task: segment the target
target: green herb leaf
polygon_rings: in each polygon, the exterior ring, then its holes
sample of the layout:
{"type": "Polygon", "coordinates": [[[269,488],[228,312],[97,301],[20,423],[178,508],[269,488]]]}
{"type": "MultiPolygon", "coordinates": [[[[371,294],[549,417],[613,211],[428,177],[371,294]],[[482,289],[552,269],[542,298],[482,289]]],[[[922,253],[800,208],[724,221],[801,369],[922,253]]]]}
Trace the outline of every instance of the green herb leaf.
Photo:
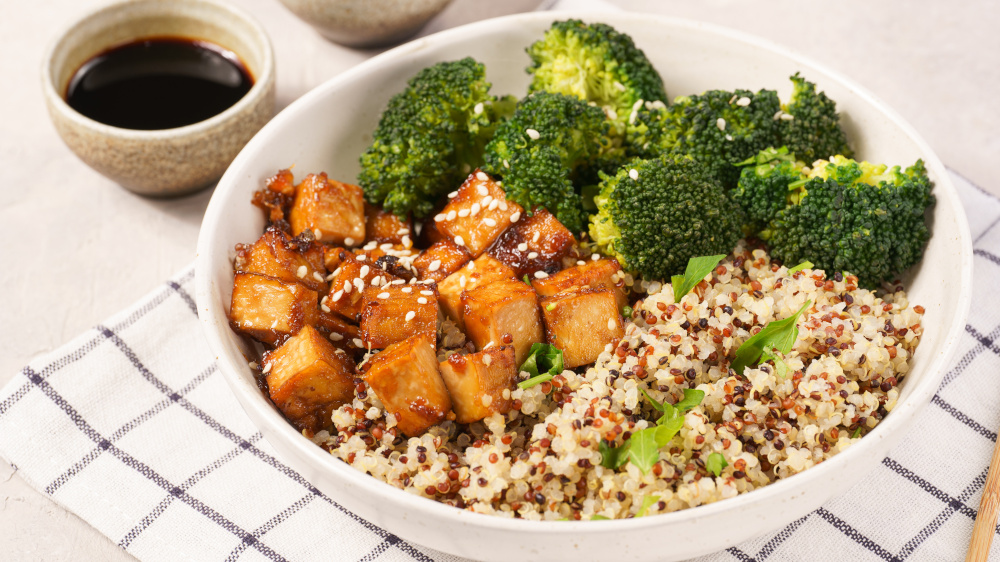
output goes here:
{"type": "Polygon", "coordinates": [[[738,374],[742,374],[745,368],[758,362],[765,350],[775,349],[784,354],[789,353],[798,335],[797,321],[800,315],[811,305],[811,301],[807,301],[795,314],[788,318],[768,323],[762,330],[748,339],[737,349],[735,358],[730,367],[738,374]]]}
{"type": "Polygon", "coordinates": [[[631,436],[626,444],[627,449],[625,453],[626,459],[640,469],[645,475],[659,459],[659,448],[666,444],[672,436],[664,427],[657,425],[652,427],[638,431],[631,436]]]}
{"type": "Polygon", "coordinates": [[[645,516],[648,510],[651,506],[659,501],[659,496],[647,495],[643,497],[643,501],[635,517],[641,517],[645,516]]]}
{"type": "Polygon", "coordinates": [[[645,398],[649,401],[654,408],[661,412],[665,411],[664,410],[664,406],[651,397],[646,390],[640,387],[640,391],[645,398]]]}
{"type": "Polygon", "coordinates": [[[556,304],[554,303],[550,303],[545,306],[546,311],[553,311],[556,306],[556,304]]]}
{"type": "Polygon", "coordinates": [[[609,520],[611,519],[607,517],[599,514],[595,514],[589,519],[592,520],[609,520]]]}
{"type": "Polygon", "coordinates": [[[563,351],[549,344],[536,343],[531,346],[529,355],[521,366],[519,371],[527,371],[532,377],[522,382],[517,385],[523,389],[528,388],[549,380],[563,371],[563,351]]]}
{"type": "Polygon", "coordinates": [[[530,378],[525,380],[518,383],[518,387],[522,389],[527,389],[535,386],[544,382],[551,381],[554,377],[554,375],[547,373],[543,373],[541,374],[530,378]]]}
{"type": "Polygon", "coordinates": [[[624,453],[626,445],[618,447],[612,447],[608,441],[602,439],[599,443],[598,447],[602,457],[601,465],[607,468],[616,469],[623,465],[626,461],[624,453]]]}
{"type": "Polygon", "coordinates": [[[775,366],[775,371],[778,376],[785,379],[787,374],[791,369],[783,359],[777,354],[776,354],[774,349],[764,349],[761,356],[761,361],[773,361],[775,366]]]}
{"type": "Polygon", "coordinates": [[[528,275],[526,273],[523,278],[523,280],[526,284],[531,285],[531,283],[528,275]]]}
{"type": "Polygon", "coordinates": [[[814,264],[808,261],[805,261],[787,270],[789,271],[786,274],[791,275],[799,271],[806,269],[812,269],[814,266],[814,264]]]}
{"type": "Polygon", "coordinates": [[[716,452],[709,455],[705,465],[707,470],[714,474],[716,477],[720,476],[722,470],[728,466],[728,463],[721,453],[716,452]]]}
{"type": "Polygon", "coordinates": [[[705,392],[697,389],[684,389],[684,398],[675,405],[675,408],[685,412],[701,404],[705,396],[705,392]]]}
{"type": "Polygon", "coordinates": [[[622,315],[626,318],[630,318],[633,316],[634,310],[631,306],[625,305],[622,310],[622,315]]]}
{"type": "Polygon", "coordinates": [[[566,518],[561,518],[556,521],[570,521],[570,518],[568,517],[564,517],[566,518]]]}
{"type": "Polygon", "coordinates": [[[706,276],[713,271],[721,260],[725,258],[725,255],[712,255],[692,258],[688,261],[684,275],[676,275],[672,276],[671,281],[674,295],[675,303],[679,303],[683,297],[693,289],[706,276]]]}
{"type": "Polygon", "coordinates": [[[860,435],[861,431],[861,426],[858,426],[852,435],[852,438],[856,438],[860,435]]]}

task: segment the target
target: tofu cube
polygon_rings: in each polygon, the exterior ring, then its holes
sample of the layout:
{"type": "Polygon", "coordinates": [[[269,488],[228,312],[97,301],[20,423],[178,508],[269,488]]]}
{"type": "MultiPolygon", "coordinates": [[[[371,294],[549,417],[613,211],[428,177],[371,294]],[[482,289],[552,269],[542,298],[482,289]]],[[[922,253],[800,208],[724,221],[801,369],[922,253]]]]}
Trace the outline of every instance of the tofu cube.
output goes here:
{"type": "Polygon", "coordinates": [[[408,217],[404,220],[380,207],[365,203],[365,214],[366,218],[365,233],[365,242],[390,243],[405,246],[404,240],[411,240],[410,246],[412,247],[413,231],[412,222],[408,217]]]}
{"type": "Polygon", "coordinates": [[[523,209],[516,203],[506,200],[504,191],[484,172],[477,170],[467,178],[455,195],[435,218],[436,226],[442,237],[468,249],[473,258],[480,256],[500,235],[506,229],[518,221],[523,213],[523,209]],[[436,221],[439,216],[445,217],[440,221],[436,221]]]}
{"type": "Polygon", "coordinates": [[[350,252],[344,248],[332,246],[324,246],[323,255],[324,266],[328,272],[332,272],[339,268],[350,252]]]}
{"type": "Polygon", "coordinates": [[[294,200],[295,190],[292,173],[288,169],[284,169],[265,181],[266,188],[255,192],[252,197],[252,204],[263,210],[269,223],[274,223],[280,220],[284,220],[288,213],[294,200]]]}
{"type": "Polygon", "coordinates": [[[340,245],[353,246],[365,239],[365,222],[363,192],[360,187],[329,179],[325,173],[308,175],[297,187],[297,191],[289,216],[292,233],[297,236],[307,229],[312,231],[318,241],[340,245]]]}
{"type": "Polygon", "coordinates": [[[317,321],[315,326],[318,331],[330,340],[335,347],[347,351],[352,358],[365,349],[360,340],[360,328],[338,314],[325,312],[321,310],[318,315],[317,321]]]}
{"type": "Polygon", "coordinates": [[[546,278],[532,280],[532,285],[540,297],[552,296],[562,292],[587,288],[605,288],[613,290],[619,310],[628,304],[622,268],[614,257],[595,260],[588,260],[585,264],[568,268],[546,278]]]}
{"type": "Polygon", "coordinates": [[[313,432],[332,427],[331,417],[333,410],[354,399],[354,361],[316,330],[309,326],[305,327],[263,358],[264,369],[268,370],[266,380],[270,396],[274,403],[297,429],[313,432]]]}
{"type": "Polygon", "coordinates": [[[451,274],[438,284],[441,308],[447,316],[453,320],[460,329],[464,328],[461,298],[462,293],[473,289],[481,284],[488,283],[504,279],[515,279],[514,270],[487,254],[483,255],[451,274]]]}
{"type": "Polygon", "coordinates": [[[504,390],[513,389],[519,372],[515,359],[513,346],[500,346],[491,348],[472,354],[453,354],[446,360],[440,363],[440,372],[451,398],[458,423],[468,424],[482,419],[496,412],[503,414],[510,410],[512,403],[509,393],[504,399],[504,390]]]}
{"type": "Polygon", "coordinates": [[[488,251],[490,255],[514,269],[518,278],[528,275],[533,277],[536,271],[543,271],[548,274],[552,274],[562,269],[564,259],[577,244],[573,234],[550,213],[543,208],[539,208],[530,216],[523,216],[516,224],[504,231],[488,251]]]}
{"type": "Polygon", "coordinates": [[[624,335],[623,323],[613,289],[582,289],[542,298],[540,303],[545,322],[547,342],[563,351],[564,367],[569,369],[595,362],[608,343],[617,344],[624,335]]]}
{"type": "Polygon", "coordinates": [[[399,429],[408,437],[418,436],[431,426],[455,415],[451,412],[452,402],[439,372],[433,338],[425,334],[415,336],[391,345],[373,357],[368,364],[364,378],[389,413],[395,416],[399,429]]]}
{"type": "Polygon", "coordinates": [[[234,277],[234,283],[230,311],[230,322],[234,329],[262,342],[273,345],[296,333],[307,325],[315,325],[318,312],[317,303],[319,294],[298,283],[283,281],[254,273],[237,273],[234,277]]]}
{"type": "Polygon", "coordinates": [[[521,364],[527,356],[533,343],[543,342],[543,330],[538,308],[537,296],[533,289],[523,282],[511,279],[506,279],[478,285],[474,290],[464,292],[461,297],[466,335],[481,351],[491,344],[495,346],[514,345],[516,365],[521,364]]]}
{"type": "Polygon", "coordinates": [[[380,287],[387,285],[396,278],[378,267],[367,259],[361,261],[352,254],[347,253],[338,269],[337,274],[331,282],[330,289],[326,299],[321,304],[332,311],[354,321],[359,321],[363,308],[363,293],[365,289],[373,286],[380,287]]]}
{"type": "Polygon", "coordinates": [[[466,249],[455,244],[449,240],[441,240],[431,246],[413,261],[413,266],[417,269],[419,279],[429,279],[440,282],[470,261],[471,257],[466,249]]]}
{"type": "Polygon", "coordinates": [[[285,233],[275,228],[269,228],[258,241],[251,245],[237,245],[237,253],[235,263],[235,271],[261,274],[288,282],[297,282],[321,294],[326,294],[328,287],[325,277],[327,272],[324,262],[324,251],[322,245],[311,242],[304,242],[297,239],[289,239],[285,233]]]}
{"type": "Polygon", "coordinates": [[[438,299],[436,289],[433,285],[417,284],[413,285],[392,285],[366,288],[363,294],[363,310],[360,321],[361,339],[367,348],[382,349],[416,335],[425,335],[431,339],[432,345],[436,347],[436,333],[438,313],[438,299]]]}

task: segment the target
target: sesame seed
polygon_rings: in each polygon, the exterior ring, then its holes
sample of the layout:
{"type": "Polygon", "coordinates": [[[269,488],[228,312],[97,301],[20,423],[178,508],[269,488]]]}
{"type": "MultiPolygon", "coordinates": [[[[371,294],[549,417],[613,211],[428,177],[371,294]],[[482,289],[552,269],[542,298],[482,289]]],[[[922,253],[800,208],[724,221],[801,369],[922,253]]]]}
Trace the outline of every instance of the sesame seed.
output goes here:
{"type": "Polygon", "coordinates": [[[464,289],[466,287],[467,281],[466,277],[462,275],[459,279],[459,284],[460,288],[464,289]]]}
{"type": "Polygon", "coordinates": [[[426,297],[419,297],[416,301],[420,304],[428,304],[428,299],[427,301],[426,297]]]}
{"type": "Polygon", "coordinates": [[[510,222],[512,223],[516,223],[520,218],[520,213],[521,212],[517,211],[510,216],[510,222]]]}
{"type": "Polygon", "coordinates": [[[538,258],[539,254],[536,252],[529,252],[527,256],[528,259],[534,259],[538,258]]]}
{"type": "Polygon", "coordinates": [[[467,268],[470,272],[471,271],[475,270],[475,263],[474,261],[470,261],[467,266],[467,268]]]}
{"type": "Polygon", "coordinates": [[[393,244],[391,243],[383,243],[378,247],[382,250],[389,250],[393,248],[393,244]]]}
{"type": "Polygon", "coordinates": [[[377,297],[380,299],[387,299],[390,297],[390,293],[386,292],[382,292],[377,295],[377,297]]]}
{"type": "Polygon", "coordinates": [[[427,290],[424,290],[420,291],[420,294],[426,296],[432,296],[434,295],[433,291],[427,290]]]}
{"type": "Polygon", "coordinates": [[[379,276],[375,276],[374,278],[370,280],[370,284],[372,287],[376,287],[382,284],[382,278],[379,276]]]}
{"type": "MultiPolygon", "coordinates": [[[[325,304],[325,302],[322,302],[320,306],[322,311],[327,313],[331,312],[331,310],[327,304],[325,304]]],[[[325,297],[324,300],[325,301],[325,297]]]]}
{"type": "Polygon", "coordinates": [[[313,229],[313,235],[315,239],[321,239],[323,234],[321,230],[317,228],[318,229],[313,229]]]}
{"type": "Polygon", "coordinates": [[[464,246],[465,242],[462,236],[458,235],[460,236],[455,236],[454,241],[456,245],[460,246],[464,246]]]}
{"type": "Polygon", "coordinates": [[[783,112],[780,116],[781,121],[782,120],[789,121],[794,119],[794,116],[790,114],[784,113],[783,112]]]}
{"type": "Polygon", "coordinates": [[[378,247],[378,243],[375,241],[371,241],[362,248],[362,249],[366,251],[370,251],[375,249],[378,247]]]}
{"type": "Polygon", "coordinates": [[[724,118],[718,118],[716,122],[716,126],[718,127],[720,131],[724,131],[726,127],[726,122],[724,118]]]}
{"type": "Polygon", "coordinates": [[[483,113],[484,109],[484,105],[482,102],[478,103],[474,106],[474,114],[478,115],[483,113]]]}
{"type": "Polygon", "coordinates": [[[415,284],[417,280],[415,277],[413,278],[411,278],[408,283],[411,285],[415,284]]]}
{"type": "Polygon", "coordinates": [[[548,277],[547,273],[543,271],[537,271],[534,273],[534,277],[538,279],[544,279],[548,277]]]}
{"type": "Polygon", "coordinates": [[[483,172],[481,171],[480,171],[476,173],[476,178],[481,181],[487,181],[489,180],[489,176],[483,172]]]}
{"type": "Polygon", "coordinates": [[[616,89],[620,91],[624,91],[626,90],[625,86],[618,81],[613,81],[613,85],[616,89]]]}
{"type": "Polygon", "coordinates": [[[495,210],[499,205],[501,203],[499,200],[493,199],[488,206],[488,210],[491,211],[495,210]]]}
{"type": "Polygon", "coordinates": [[[390,283],[393,285],[402,285],[406,282],[405,281],[401,279],[396,279],[398,280],[394,280],[390,283]]]}
{"type": "Polygon", "coordinates": [[[439,260],[434,260],[429,264],[428,269],[429,272],[433,272],[437,271],[440,267],[441,265],[441,261],[439,260]]]}
{"type": "Polygon", "coordinates": [[[485,196],[489,194],[489,191],[487,187],[483,185],[479,185],[478,187],[477,185],[477,193],[481,196],[485,196]]]}
{"type": "Polygon", "coordinates": [[[728,104],[732,104],[736,99],[737,101],[738,96],[737,94],[733,94],[733,95],[728,102],[728,104]]]}
{"type": "Polygon", "coordinates": [[[318,281],[320,282],[324,281],[324,277],[318,272],[313,272],[313,278],[318,281]]]}
{"type": "Polygon", "coordinates": [[[596,253],[592,254],[591,258],[593,261],[597,261],[600,259],[600,255],[596,253]]]}
{"type": "Polygon", "coordinates": [[[629,170],[629,177],[633,180],[638,180],[639,175],[637,170],[633,168],[629,170]]]}
{"type": "Polygon", "coordinates": [[[751,103],[751,99],[748,97],[743,97],[739,98],[736,103],[738,106],[745,107],[749,106],[751,103]]]}
{"type": "Polygon", "coordinates": [[[628,120],[629,124],[634,124],[637,118],[637,113],[636,111],[632,111],[629,116],[628,120]]]}
{"type": "Polygon", "coordinates": [[[725,136],[726,140],[731,141],[733,141],[734,140],[732,136],[733,135],[727,134],[725,136]]]}
{"type": "Polygon", "coordinates": [[[633,105],[631,109],[634,112],[640,109],[644,103],[642,99],[638,99],[633,105]]]}
{"type": "Polygon", "coordinates": [[[484,407],[489,407],[492,402],[493,399],[491,395],[485,394],[481,397],[481,403],[482,403],[484,407]]]}
{"type": "Polygon", "coordinates": [[[504,159],[503,162],[504,167],[509,169],[510,167],[508,160],[504,159]]]}
{"type": "Polygon", "coordinates": [[[404,235],[401,240],[404,247],[409,248],[412,246],[412,241],[408,235],[404,235]]]}
{"type": "Polygon", "coordinates": [[[405,316],[405,321],[408,322],[414,319],[416,315],[414,311],[408,311],[405,316]]]}
{"type": "Polygon", "coordinates": [[[526,128],[526,133],[530,139],[534,140],[538,140],[540,138],[540,134],[537,130],[529,128],[527,130],[526,128]]]}
{"type": "Polygon", "coordinates": [[[508,206],[506,202],[507,201],[501,200],[498,205],[500,210],[502,211],[506,211],[508,210],[508,206]]]}
{"type": "Polygon", "coordinates": [[[359,279],[354,279],[353,283],[356,289],[360,292],[364,290],[365,283],[363,280],[359,279]]]}
{"type": "Polygon", "coordinates": [[[494,227],[497,225],[496,221],[492,218],[486,217],[483,221],[487,226],[494,227]]]}
{"type": "Polygon", "coordinates": [[[344,244],[348,246],[352,246],[356,243],[354,239],[350,237],[346,237],[344,240],[344,244]]]}
{"type": "Polygon", "coordinates": [[[486,195],[481,201],[480,204],[482,208],[486,208],[494,198],[490,195],[486,195]]]}
{"type": "Polygon", "coordinates": [[[274,330],[277,327],[278,321],[276,318],[272,323],[270,327],[270,329],[274,330]]]}
{"type": "Polygon", "coordinates": [[[251,360],[248,364],[248,366],[252,369],[256,370],[258,368],[258,364],[256,362],[252,361],[251,360]]]}
{"type": "Polygon", "coordinates": [[[616,324],[614,320],[614,318],[609,318],[608,323],[608,328],[609,330],[613,330],[616,326],[616,324]]]}
{"type": "Polygon", "coordinates": [[[332,300],[335,302],[339,301],[342,297],[344,293],[344,290],[337,290],[333,295],[332,300]]]}
{"type": "Polygon", "coordinates": [[[458,210],[457,216],[463,218],[468,217],[470,213],[470,209],[463,209],[459,211],[458,210]]]}
{"type": "Polygon", "coordinates": [[[457,211],[452,210],[447,214],[446,219],[450,221],[455,219],[457,215],[457,211]]]}
{"type": "Polygon", "coordinates": [[[617,120],[618,117],[616,112],[613,108],[609,106],[606,106],[603,108],[608,118],[612,120],[617,120]]]}
{"type": "Polygon", "coordinates": [[[483,357],[483,361],[484,365],[489,366],[492,362],[492,357],[489,355],[484,355],[483,357]]]}
{"type": "Polygon", "coordinates": [[[605,345],[604,351],[609,353],[614,349],[614,345],[610,343],[609,343],[605,345]]]}
{"type": "Polygon", "coordinates": [[[336,332],[331,332],[329,335],[329,339],[333,341],[340,341],[344,339],[343,335],[336,332]]]}
{"type": "Polygon", "coordinates": [[[581,266],[586,264],[587,263],[583,260],[577,260],[576,265],[581,266]]]}
{"type": "Polygon", "coordinates": [[[481,205],[478,203],[473,203],[473,204],[470,209],[470,215],[476,215],[481,209],[481,205]]]}
{"type": "Polygon", "coordinates": [[[780,119],[783,113],[783,111],[779,109],[773,116],[773,119],[776,120],[780,119]]]}
{"type": "Polygon", "coordinates": [[[539,240],[540,236],[540,232],[538,232],[536,231],[533,236],[532,241],[532,243],[537,243],[539,240]]]}
{"type": "Polygon", "coordinates": [[[401,291],[408,294],[412,292],[412,287],[407,286],[402,288],[401,291]]]}
{"type": "Polygon", "coordinates": [[[368,257],[367,255],[361,254],[363,255],[359,255],[354,258],[358,261],[362,262],[367,261],[368,257]]]}
{"type": "Polygon", "coordinates": [[[265,374],[269,373],[272,367],[272,364],[270,363],[266,363],[264,366],[263,371],[261,371],[265,374]]]}
{"type": "Polygon", "coordinates": [[[409,234],[409,229],[404,227],[399,229],[396,234],[401,236],[404,235],[409,234]]]}
{"type": "Polygon", "coordinates": [[[525,243],[520,243],[519,245],[518,243],[517,249],[522,252],[527,251],[528,247],[529,246],[525,243]]]}
{"type": "Polygon", "coordinates": [[[448,194],[448,198],[451,199],[455,198],[458,194],[458,191],[453,191],[448,194]]]}
{"type": "Polygon", "coordinates": [[[308,270],[308,269],[305,265],[301,265],[297,270],[297,274],[296,272],[298,278],[304,278],[308,270]]]}
{"type": "Polygon", "coordinates": [[[370,267],[368,265],[364,265],[360,268],[359,275],[360,277],[364,277],[367,276],[370,271],[370,267]]]}
{"type": "Polygon", "coordinates": [[[443,214],[437,214],[434,218],[435,222],[441,222],[445,220],[446,216],[443,214]]]}
{"type": "Polygon", "coordinates": [[[357,338],[353,338],[353,343],[355,346],[360,348],[364,347],[364,343],[361,339],[357,338]]]}
{"type": "Polygon", "coordinates": [[[352,289],[352,285],[350,281],[349,280],[345,280],[344,285],[344,289],[342,290],[346,293],[350,293],[352,289]]]}

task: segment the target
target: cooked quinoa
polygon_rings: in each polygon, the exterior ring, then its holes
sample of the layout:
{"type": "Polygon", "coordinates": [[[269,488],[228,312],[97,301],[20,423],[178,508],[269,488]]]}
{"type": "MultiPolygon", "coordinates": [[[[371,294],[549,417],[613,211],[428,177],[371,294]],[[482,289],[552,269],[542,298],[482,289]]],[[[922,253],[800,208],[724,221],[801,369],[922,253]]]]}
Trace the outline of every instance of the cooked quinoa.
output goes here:
{"type": "MultiPolygon", "coordinates": [[[[645,297],[637,302],[620,344],[608,346],[593,367],[565,371],[550,382],[511,391],[515,409],[464,427],[447,420],[419,437],[401,438],[392,414],[386,415],[376,397],[359,377],[357,398],[332,413],[336,434],[321,431],[313,439],[352,466],[411,493],[481,513],[540,520],[635,517],[646,499],[645,515],[679,510],[732,497],[808,469],[852,445],[893,409],[922,331],[920,306],[912,306],[899,286],[879,294],[857,287],[857,277],[806,269],[789,276],[787,268],[771,262],[766,252],[741,242],[732,255],[676,305],[670,284],[642,284],[645,297]],[[659,453],[659,460],[647,474],[630,462],[615,470],[601,466],[600,441],[618,446],[633,433],[652,425],[658,414],[639,391],[644,388],[655,400],[676,403],[688,387],[705,391],[703,402],[686,413],[683,427],[659,453]],[[728,368],[739,345],[769,322],[790,317],[808,301],[812,302],[799,320],[799,336],[791,353],[784,357],[790,371],[782,378],[768,362],[739,375],[728,368]],[[705,468],[705,462],[716,451],[729,463],[717,477],[705,468]]],[[[445,323],[441,342],[461,353],[461,333],[445,323]]]]}

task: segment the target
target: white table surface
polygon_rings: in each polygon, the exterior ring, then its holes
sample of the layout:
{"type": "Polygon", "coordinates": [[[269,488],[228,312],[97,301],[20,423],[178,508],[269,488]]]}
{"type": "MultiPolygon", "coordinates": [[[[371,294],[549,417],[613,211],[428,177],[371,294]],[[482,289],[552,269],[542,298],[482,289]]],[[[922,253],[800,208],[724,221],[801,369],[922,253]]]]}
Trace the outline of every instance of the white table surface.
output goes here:
{"type": "MultiPolygon", "coordinates": [[[[0,279],[4,297],[0,301],[0,386],[7,382],[29,360],[51,350],[139,298],[193,260],[198,228],[212,190],[176,200],[149,200],[131,194],[82,164],[60,141],[45,112],[40,86],[40,66],[43,50],[59,28],[108,0],[36,0],[4,4],[0,12],[0,114],[0,279]]],[[[994,26],[1000,21],[1000,3],[970,0],[946,2],[923,0],[904,2],[761,0],[750,2],[731,0],[610,0],[624,8],[702,20],[753,33],[788,46],[843,73],[869,88],[912,123],[949,167],[988,191],[1000,195],[1000,174],[994,170],[1000,150],[1000,111],[996,110],[1000,86],[1000,38],[994,26]]],[[[0,459],[0,558],[7,560],[128,560],[132,557],[84,522],[29,487],[7,463],[0,459]]],[[[233,0],[259,19],[271,36],[277,56],[279,109],[321,82],[376,53],[346,49],[324,41],[274,0],[233,0]]],[[[455,0],[424,32],[535,6],[539,0],[455,0]]]]}

